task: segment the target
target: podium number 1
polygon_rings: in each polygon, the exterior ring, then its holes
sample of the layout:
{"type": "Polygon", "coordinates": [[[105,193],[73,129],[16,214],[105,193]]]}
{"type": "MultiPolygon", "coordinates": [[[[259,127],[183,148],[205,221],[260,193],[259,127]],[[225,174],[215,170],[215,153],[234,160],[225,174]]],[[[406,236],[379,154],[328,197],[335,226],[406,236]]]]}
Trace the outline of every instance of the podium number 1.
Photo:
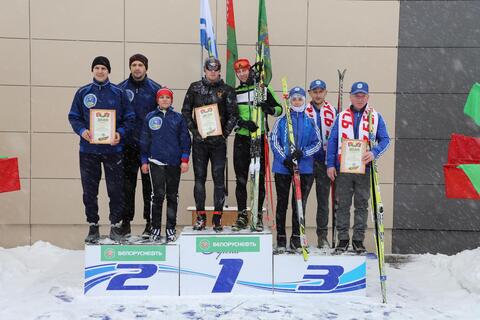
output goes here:
{"type": "Polygon", "coordinates": [[[212,293],[230,293],[238,277],[240,271],[243,265],[243,259],[221,259],[219,264],[223,266],[218,276],[212,291],[212,293]]]}

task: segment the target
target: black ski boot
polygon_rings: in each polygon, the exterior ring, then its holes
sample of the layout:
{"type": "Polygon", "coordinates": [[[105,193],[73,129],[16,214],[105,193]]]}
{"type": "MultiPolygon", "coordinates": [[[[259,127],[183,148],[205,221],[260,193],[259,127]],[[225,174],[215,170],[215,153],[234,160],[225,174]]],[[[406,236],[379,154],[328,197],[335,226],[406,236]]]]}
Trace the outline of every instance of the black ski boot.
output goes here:
{"type": "Polygon", "coordinates": [[[215,211],[213,212],[212,221],[213,229],[215,232],[219,232],[223,231],[223,226],[222,228],[221,222],[222,212],[220,211],[215,211]]]}
{"type": "Polygon", "coordinates": [[[290,249],[294,252],[300,253],[302,250],[300,238],[300,236],[294,235],[292,235],[290,239],[290,249]]]}
{"type": "Polygon", "coordinates": [[[123,221],[122,224],[122,233],[124,237],[129,237],[131,234],[131,225],[130,221],[123,221]]]}
{"type": "Polygon", "coordinates": [[[161,234],[161,229],[159,228],[151,228],[151,231],[150,240],[154,242],[158,242],[162,239],[161,238],[160,232],[161,234]]]}
{"type": "Polygon", "coordinates": [[[263,216],[263,214],[261,213],[259,213],[258,216],[256,230],[258,232],[260,232],[264,231],[263,216]]]}
{"type": "Polygon", "coordinates": [[[151,233],[151,226],[150,221],[147,220],[145,229],[144,230],[141,236],[144,239],[148,239],[150,237],[151,233]]]}
{"type": "Polygon", "coordinates": [[[282,254],[283,253],[286,251],[286,236],[284,235],[277,235],[277,242],[276,253],[282,254]]]}
{"type": "Polygon", "coordinates": [[[193,226],[193,230],[199,231],[204,230],[205,230],[206,226],[206,215],[205,211],[198,211],[197,214],[197,219],[194,225],[193,226]]]}
{"type": "Polygon", "coordinates": [[[176,229],[166,229],[166,241],[167,243],[171,242],[175,242],[177,240],[176,233],[176,229]]]}
{"type": "Polygon", "coordinates": [[[349,240],[339,240],[339,241],[335,249],[335,253],[343,253],[347,251],[349,246],[349,240]]]}
{"type": "Polygon", "coordinates": [[[352,243],[353,250],[358,254],[362,254],[366,253],[366,249],[363,243],[363,241],[359,240],[353,240],[352,243]]]}
{"type": "Polygon", "coordinates": [[[119,223],[113,224],[111,225],[110,234],[110,239],[114,241],[119,242],[124,239],[123,235],[123,231],[122,224],[120,221],[119,223]]]}
{"type": "Polygon", "coordinates": [[[85,240],[86,243],[97,243],[100,237],[99,229],[99,225],[96,223],[90,223],[89,226],[89,232],[85,240]]]}
{"type": "Polygon", "coordinates": [[[237,219],[235,223],[232,227],[232,231],[239,231],[247,228],[248,226],[248,215],[246,211],[247,210],[242,210],[242,211],[238,213],[237,219]]]}
{"type": "Polygon", "coordinates": [[[326,237],[322,236],[321,235],[318,239],[318,248],[324,250],[330,249],[330,245],[326,237]]]}

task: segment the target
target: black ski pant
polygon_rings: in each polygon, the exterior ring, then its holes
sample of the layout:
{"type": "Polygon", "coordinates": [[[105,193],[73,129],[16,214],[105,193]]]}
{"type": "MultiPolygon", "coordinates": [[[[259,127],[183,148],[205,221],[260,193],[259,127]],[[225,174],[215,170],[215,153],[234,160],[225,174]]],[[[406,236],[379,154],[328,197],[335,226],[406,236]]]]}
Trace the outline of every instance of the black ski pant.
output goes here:
{"type": "Polygon", "coordinates": [[[109,220],[113,225],[121,221],[124,207],[123,188],[123,153],[101,154],[93,154],[80,152],[80,168],[81,180],[83,191],[83,202],[85,207],[85,211],[88,223],[98,223],[99,219],[98,210],[98,199],[99,185],[102,174],[102,163],[104,168],[107,191],[109,198],[109,210],[110,208],[109,220]]]}
{"type": "Polygon", "coordinates": [[[336,227],[338,235],[338,240],[349,240],[350,216],[350,208],[352,204],[352,198],[353,196],[354,212],[354,220],[352,241],[363,241],[365,237],[365,231],[367,227],[368,209],[368,201],[370,197],[370,177],[368,168],[367,167],[365,174],[361,174],[339,173],[335,180],[335,198],[338,205],[336,212],[336,227]]]}
{"type": "MultiPolygon", "coordinates": [[[[241,212],[247,208],[247,183],[249,179],[249,169],[251,157],[250,153],[251,139],[250,137],[236,134],[234,142],[234,151],[233,156],[234,168],[236,176],[236,196],[238,211],[241,212]]],[[[265,197],[265,176],[264,141],[263,134],[260,141],[260,158],[261,166],[260,165],[259,185],[258,212],[262,213],[263,204],[265,197]]]]}
{"type": "Polygon", "coordinates": [[[326,173],[327,169],[324,161],[314,160],[314,176],[316,191],[317,202],[316,223],[316,232],[318,239],[327,238],[328,233],[329,207],[329,198],[331,182],[326,173]]]}
{"type": "Polygon", "coordinates": [[[150,220],[153,229],[160,229],[161,225],[163,204],[165,197],[167,201],[166,222],[166,229],[175,229],[176,224],[178,201],[178,192],[181,173],[180,166],[158,165],[150,162],[149,167],[149,173],[153,191],[151,199],[150,212],[150,220]]]}
{"type": "MultiPolygon", "coordinates": [[[[293,188],[292,179],[292,175],[288,175],[275,173],[275,183],[277,195],[276,220],[277,240],[279,236],[286,236],[286,232],[285,228],[286,222],[286,216],[288,205],[288,201],[291,185],[293,188]]],[[[313,182],[313,174],[300,174],[300,181],[302,197],[302,203],[304,215],[305,218],[306,205],[308,196],[310,192],[313,182]]],[[[296,205],[295,196],[295,192],[293,189],[292,196],[292,236],[299,236],[299,225],[296,205]]]]}
{"type": "Polygon", "coordinates": [[[225,199],[225,183],[224,179],[225,175],[226,151],[226,143],[225,139],[216,139],[215,143],[194,141],[193,143],[192,152],[193,167],[195,180],[194,189],[194,197],[197,211],[205,211],[205,205],[206,193],[205,186],[207,175],[208,162],[211,161],[211,172],[214,185],[214,211],[218,211],[222,212],[225,199]]]}
{"type": "MultiPolygon", "coordinates": [[[[124,184],[125,208],[123,218],[124,221],[132,221],[135,213],[135,195],[137,183],[138,172],[141,165],[140,154],[140,149],[138,146],[126,145],[124,151],[124,184]]],[[[143,196],[143,216],[145,220],[149,221],[150,217],[150,201],[152,192],[150,178],[148,174],[141,173],[143,196]]]]}

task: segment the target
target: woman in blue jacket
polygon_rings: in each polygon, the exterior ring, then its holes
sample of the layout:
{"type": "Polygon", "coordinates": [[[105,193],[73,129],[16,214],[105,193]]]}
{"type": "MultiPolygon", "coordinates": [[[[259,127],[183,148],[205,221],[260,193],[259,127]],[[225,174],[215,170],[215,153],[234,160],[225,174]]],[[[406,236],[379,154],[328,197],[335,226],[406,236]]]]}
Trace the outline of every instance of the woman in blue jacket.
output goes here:
{"type": "Polygon", "coordinates": [[[141,150],[142,173],[149,173],[152,184],[152,196],[150,209],[151,233],[151,240],[156,241],[160,240],[161,221],[163,202],[166,195],[167,202],[166,242],[176,241],[176,221],[178,201],[178,192],[181,173],[187,172],[191,145],[191,141],[186,122],[182,114],[174,111],[172,106],[173,92],[169,89],[164,87],[159,90],[156,95],[158,107],[146,116],[140,140],[141,150]]]}
{"type": "MultiPolygon", "coordinates": [[[[273,168],[272,169],[275,175],[275,181],[277,196],[276,223],[277,233],[277,247],[280,252],[286,250],[286,235],[285,226],[289,195],[293,172],[293,159],[297,160],[301,183],[302,201],[304,213],[305,211],[306,203],[313,181],[313,155],[319,152],[323,152],[320,132],[314,121],[305,114],[306,102],[306,97],[305,90],[300,87],[294,87],[289,91],[290,111],[295,142],[295,151],[291,153],[289,144],[287,122],[286,116],[283,116],[277,120],[271,134],[271,144],[274,156],[273,168]]],[[[290,239],[290,247],[293,251],[297,251],[301,249],[299,233],[299,226],[294,198],[294,194],[292,192],[292,235],[290,239]]]]}

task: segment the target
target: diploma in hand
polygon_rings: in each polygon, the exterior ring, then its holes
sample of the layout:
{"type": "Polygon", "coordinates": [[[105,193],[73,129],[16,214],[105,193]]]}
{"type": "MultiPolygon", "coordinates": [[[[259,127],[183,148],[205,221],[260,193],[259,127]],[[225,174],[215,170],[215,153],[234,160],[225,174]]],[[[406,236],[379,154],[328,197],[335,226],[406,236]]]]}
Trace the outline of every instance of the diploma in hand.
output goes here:
{"type": "Polygon", "coordinates": [[[116,129],[116,110],[98,109],[90,109],[90,131],[91,139],[90,143],[95,144],[110,144],[114,141],[116,129]]]}
{"type": "Polygon", "coordinates": [[[362,156],[366,150],[366,141],[362,140],[356,140],[344,139],[342,142],[341,161],[340,168],[340,172],[344,173],[348,173],[365,174],[365,164],[362,160],[362,156]]]}
{"type": "Polygon", "coordinates": [[[203,139],[210,136],[217,136],[222,135],[222,131],[218,109],[217,104],[212,104],[193,109],[195,110],[195,117],[197,125],[198,130],[203,139]]]}

